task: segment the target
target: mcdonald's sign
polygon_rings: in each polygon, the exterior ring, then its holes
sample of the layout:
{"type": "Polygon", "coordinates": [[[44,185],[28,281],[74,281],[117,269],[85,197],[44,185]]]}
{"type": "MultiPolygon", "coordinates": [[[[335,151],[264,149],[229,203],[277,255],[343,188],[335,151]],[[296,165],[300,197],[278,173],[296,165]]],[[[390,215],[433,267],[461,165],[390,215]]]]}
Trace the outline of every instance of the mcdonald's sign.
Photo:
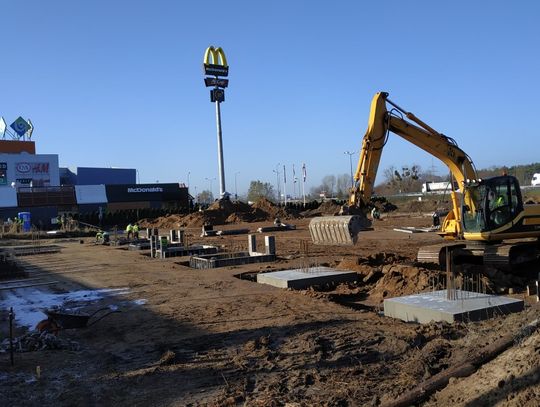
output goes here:
{"type": "Polygon", "coordinates": [[[219,76],[228,76],[228,66],[226,57],[224,52],[221,47],[213,48],[215,47],[211,46],[206,49],[203,62],[204,70],[206,75],[219,76]]]}

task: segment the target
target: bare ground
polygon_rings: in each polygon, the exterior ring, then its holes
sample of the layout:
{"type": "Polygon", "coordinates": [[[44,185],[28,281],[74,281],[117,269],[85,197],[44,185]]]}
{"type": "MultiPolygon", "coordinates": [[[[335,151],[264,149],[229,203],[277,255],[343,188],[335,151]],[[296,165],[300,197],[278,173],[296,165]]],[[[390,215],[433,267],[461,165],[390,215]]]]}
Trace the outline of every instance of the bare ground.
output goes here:
{"type": "MultiPolygon", "coordinates": [[[[429,226],[430,218],[419,214],[397,214],[376,223],[374,231],[365,232],[357,245],[351,248],[310,246],[308,257],[311,263],[358,271],[358,283],[299,291],[282,290],[235,277],[241,274],[248,277],[256,272],[294,268],[305,262],[299,241],[309,239],[308,219],[290,220],[299,230],[276,233],[278,262],[208,270],[194,270],[183,265],[184,259],[153,260],[137,252],[85,243],[64,241],[62,253],[25,257],[26,263],[52,275],[58,284],[25,289],[58,292],[87,288],[130,288],[128,295],[114,296],[89,307],[116,304],[123,313],[112,315],[89,328],[61,331],[59,335],[81,343],[81,351],[51,350],[15,354],[15,367],[10,367],[8,354],[0,354],[0,391],[4,405],[129,406],[137,405],[294,406],[350,406],[377,405],[395,398],[438,372],[467,360],[497,339],[539,317],[539,308],[530,301],[524,312],[477,323],[455,324],[434,323],[423,325],[401,322],[380,316],[382,298],[430,289],[430,276],[436,276],[439,271],[416,266],[414,260],[418,246],[440,241],[435,234],[404,234],[391,230],[397,226],[429,226]],[[145,305],[138,305],[129,300],[146,299],[145,305]]],[[[482,405],[537,406],[539,401],[540,353],[540,335],[536,331],[468,378],[453,379],[448,386],[425,402],[426,406],[471,406],[482,405]]],[[[237,250],[248,246],[245,235],[203,240],[237,250]]],[[[518,292],[523,289],[524,276],[489,281],[494,286],[514,286],[518,292]]],[[[7,336],[7,313],[3,309],[0,318],[2,339],[7,336]]],[[[228,225],[223,228],[248,227],[253,230],[269,222],[228,225]]],[[[201,241],[198,228],[189,229],[191,242],[201,241]]]]}

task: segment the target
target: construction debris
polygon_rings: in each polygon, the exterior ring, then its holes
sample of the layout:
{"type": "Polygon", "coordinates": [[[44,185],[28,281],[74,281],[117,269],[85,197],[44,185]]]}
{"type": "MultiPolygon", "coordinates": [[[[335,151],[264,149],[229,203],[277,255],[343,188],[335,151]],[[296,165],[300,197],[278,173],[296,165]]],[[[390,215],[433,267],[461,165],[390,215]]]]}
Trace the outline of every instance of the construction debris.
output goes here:
{"type": "Polygon", "coordinates": [[[281,231],[296,230],[296,226],[295,225],[285,224],[281,224],[283,225],[278,225],[265,227],[261,227],[257,229],[257,232],[261,233],[270,232],[281,231]]]}
{"type": "Polygon", "coordinates": [[[433,226],[431,227],[421,227],[423,228],[415,227],[403,227],[395,228],[392,230],[405,233],[418,233],[435,232],[441,228],[437,226],[433,226]]]}
{"type": "MultiPolygon", "coordinates": [[[[79,343],[65,338],[62,338],[47,332],[42,332],[32,331],[13,339],[13,345],[16,352],[28,352],[46,350],[62,350],[79,351],[80,347],[79,343]]],[[[5,353],[9,352],[10,346],[10,341],[8,337],[0,343],[0,353],[5,353]]]]}

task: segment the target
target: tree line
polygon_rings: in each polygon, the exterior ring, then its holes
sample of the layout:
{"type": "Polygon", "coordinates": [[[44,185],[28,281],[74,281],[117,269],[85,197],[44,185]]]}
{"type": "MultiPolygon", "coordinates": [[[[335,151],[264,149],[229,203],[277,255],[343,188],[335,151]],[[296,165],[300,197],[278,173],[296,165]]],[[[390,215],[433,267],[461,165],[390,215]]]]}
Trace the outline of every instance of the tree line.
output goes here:
{"type": "MultiPolygon", "coordinates": [[[[435,182],[450,181],[450,174],[438,175],[432,170],[423,170],[421,166],[415,163],[408,165],[404,165],[400,167],[390,166],[382,171],[383,180],[375,186],[374,191],[376,195],[385,196],[403,193],[420,192],[422,188],[422,184],[428,182],[435,182]]],[[[306,194],[306,201],[317,200],[323,198],[348,199],[352,183],[350,174],[344,174],[334,175],[330,174],[323,177],[319,185],[313,186],[306,194]]],[[[515,176],[522,186],[530,185],[533,174],[540,173],[540,162],[531,164],[510,166],[495,166],[478,170],[478,175],[481,179],[500,175],[504,173],[515,176]]],[[[274,185],[268,182],[253,179],[250,183],[247,194],[238,198],[240,199],[254,202],[262,198],[278,203],[278,197],[274,185]]],[[[211,191],[206,190],[197,195],[197,203],[208,204],[214,202],[214,197],[211,191]]],[[[297,198],[302,200],[302,195],[299,189],[295,197],[291,196],[293,191],[288,191],[288,199],[297,198]]]]}

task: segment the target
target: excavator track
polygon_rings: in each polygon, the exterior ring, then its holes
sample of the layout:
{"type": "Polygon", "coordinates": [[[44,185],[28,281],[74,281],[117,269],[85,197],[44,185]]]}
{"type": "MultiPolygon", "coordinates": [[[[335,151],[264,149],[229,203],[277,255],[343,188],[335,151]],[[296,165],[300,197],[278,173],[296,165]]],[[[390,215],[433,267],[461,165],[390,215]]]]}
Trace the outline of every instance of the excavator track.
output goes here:
{"type": "Polygon", "coordinates": [[[537,260],[540,255],[540,246],[538,242],[530,241],[532,242],[505,243],[486,246],[483,257],[483,264],[491,266],[507,271],[514,269],[520,265],[537,260]]]}
{"type": "Polygon", "coordinates": [[[421,263],[433,264],[437,264],[443,269],[446,265],[446,248],[455,249],[466,247],[464,243],[450,242],[445,242],[439,244],[424,246],[420,248],[417,254],[417,261],[421,263]]]}
{"type": "Polygon", "coordinates": [[[446,263],[446,247],[450,248],[454,254],[455,260],[461,263],[466,262],[470,262],[481,263],[487,266],[495,267],[501,270],[508,271],[516,268],[520,265],[540,259],[540,245],[536,242],[532,241],[530,242],[504,243],[496,244],[487,244],[479,242],[469,242],[465,243],[461,242],[444,243],[427,246],[420,248],[417,255],[417,262],[424,263],[437,264],[444,270],[446,263]]]}

